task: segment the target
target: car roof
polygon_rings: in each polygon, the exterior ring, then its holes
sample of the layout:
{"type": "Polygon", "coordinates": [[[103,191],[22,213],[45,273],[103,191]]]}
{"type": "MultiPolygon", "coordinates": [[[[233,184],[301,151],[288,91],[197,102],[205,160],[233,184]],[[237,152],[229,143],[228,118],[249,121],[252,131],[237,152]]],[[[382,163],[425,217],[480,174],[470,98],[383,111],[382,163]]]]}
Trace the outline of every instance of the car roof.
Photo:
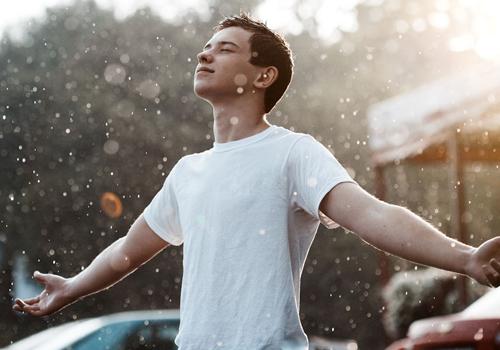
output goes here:
{"type": "Polygon", "coordinates": [[[500,287],[489,291],[461,312],[453,314],[426,318],[414,321],[410,326],[408,333],[408,337],[415,338],[426,332],[430,329],[437,329],[440,327],[446,327],[451,322],[458,320],[465,320],[488,319],[492,318],[495,319],[500,319],[500,287]]]}
{"type": "Polygon", "coordinates": [[[166,320],[179,321],[180,313],[178,309],[164,309],[162,310],[148,310],[130,311],[117,313],[74,321],[50,328],[23,339],[3,349],[6,350],[29,350],[33,349],[42,350],[53,350],[62,348],[104,326],[119,322],[147,320],[166,320]]]}
{"type": "Polygon", "coordinates": [[[483,318],[500,318],[500,287],[496,288],[497,289],[492,289],[461,312],[460,318],[468,319],[483,318]]]}

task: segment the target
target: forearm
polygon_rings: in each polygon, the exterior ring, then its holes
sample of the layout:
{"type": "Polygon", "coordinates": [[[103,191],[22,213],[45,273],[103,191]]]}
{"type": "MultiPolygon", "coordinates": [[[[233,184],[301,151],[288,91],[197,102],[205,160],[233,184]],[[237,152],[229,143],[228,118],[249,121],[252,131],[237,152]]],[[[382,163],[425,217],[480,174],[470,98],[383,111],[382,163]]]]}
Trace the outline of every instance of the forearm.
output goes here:
{"type": "Polygon", "coordinates": [[[104,289],[108,288],[124,278],[135,270],[140,264],[131,262],[128,256],[124,254],[122,249],[125,238],[124,236],[110,245],[97,256],[88,267],[72,278],[68,279],[67,288],[67,293],[69,297],[75,300],[100,291],[104,289]]]}
{"type": "Polygon", "coordinates": [[[366,241],[378,248],[411,261],[463,274],[473,252],[475,248],[449,238],[430,224],[406,208],[388,204],[381,207],[371,225],[358,234],[366,241]]]}

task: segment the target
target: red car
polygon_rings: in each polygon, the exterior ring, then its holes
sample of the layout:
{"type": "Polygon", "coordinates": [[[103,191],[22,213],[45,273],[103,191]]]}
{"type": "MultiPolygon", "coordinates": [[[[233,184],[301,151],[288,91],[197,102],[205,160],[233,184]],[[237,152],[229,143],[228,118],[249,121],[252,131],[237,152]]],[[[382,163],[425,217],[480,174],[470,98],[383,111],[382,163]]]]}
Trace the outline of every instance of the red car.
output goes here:
{"type": "Polygon", "coordinates": [[[406,338],[397,341],[390,345],[386,350],[500,350],[500,287],[490,291],[460,313],[445,316],[429,318],[416,321],[411,324],[406,338]]]}

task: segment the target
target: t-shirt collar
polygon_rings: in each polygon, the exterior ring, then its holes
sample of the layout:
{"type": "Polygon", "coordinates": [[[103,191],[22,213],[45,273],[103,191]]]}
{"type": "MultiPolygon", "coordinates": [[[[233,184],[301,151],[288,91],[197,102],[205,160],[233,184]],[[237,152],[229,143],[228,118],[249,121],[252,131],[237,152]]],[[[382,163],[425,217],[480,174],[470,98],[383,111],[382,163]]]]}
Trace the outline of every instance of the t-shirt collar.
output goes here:
{"type": "Polygon", "coordinates": [[[262,139],[272,132],[276,127],[275,125],[271,125],[258,133],[251,136],[236,140],[223,143],[213,142],[213,152],[223,152],[242,147],[258,141],[262,139]]]}

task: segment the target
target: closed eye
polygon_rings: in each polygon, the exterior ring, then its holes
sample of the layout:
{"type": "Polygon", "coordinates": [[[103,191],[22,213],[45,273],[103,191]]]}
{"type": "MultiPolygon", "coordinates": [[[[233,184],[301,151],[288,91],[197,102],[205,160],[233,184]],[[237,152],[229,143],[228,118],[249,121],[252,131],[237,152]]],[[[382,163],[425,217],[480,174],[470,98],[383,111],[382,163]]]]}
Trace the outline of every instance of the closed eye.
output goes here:
{"type": "Polygon", "coordinates": [[[234,52],[232,50],[226,49],[222,49],[220,51],[234,52]]]}

